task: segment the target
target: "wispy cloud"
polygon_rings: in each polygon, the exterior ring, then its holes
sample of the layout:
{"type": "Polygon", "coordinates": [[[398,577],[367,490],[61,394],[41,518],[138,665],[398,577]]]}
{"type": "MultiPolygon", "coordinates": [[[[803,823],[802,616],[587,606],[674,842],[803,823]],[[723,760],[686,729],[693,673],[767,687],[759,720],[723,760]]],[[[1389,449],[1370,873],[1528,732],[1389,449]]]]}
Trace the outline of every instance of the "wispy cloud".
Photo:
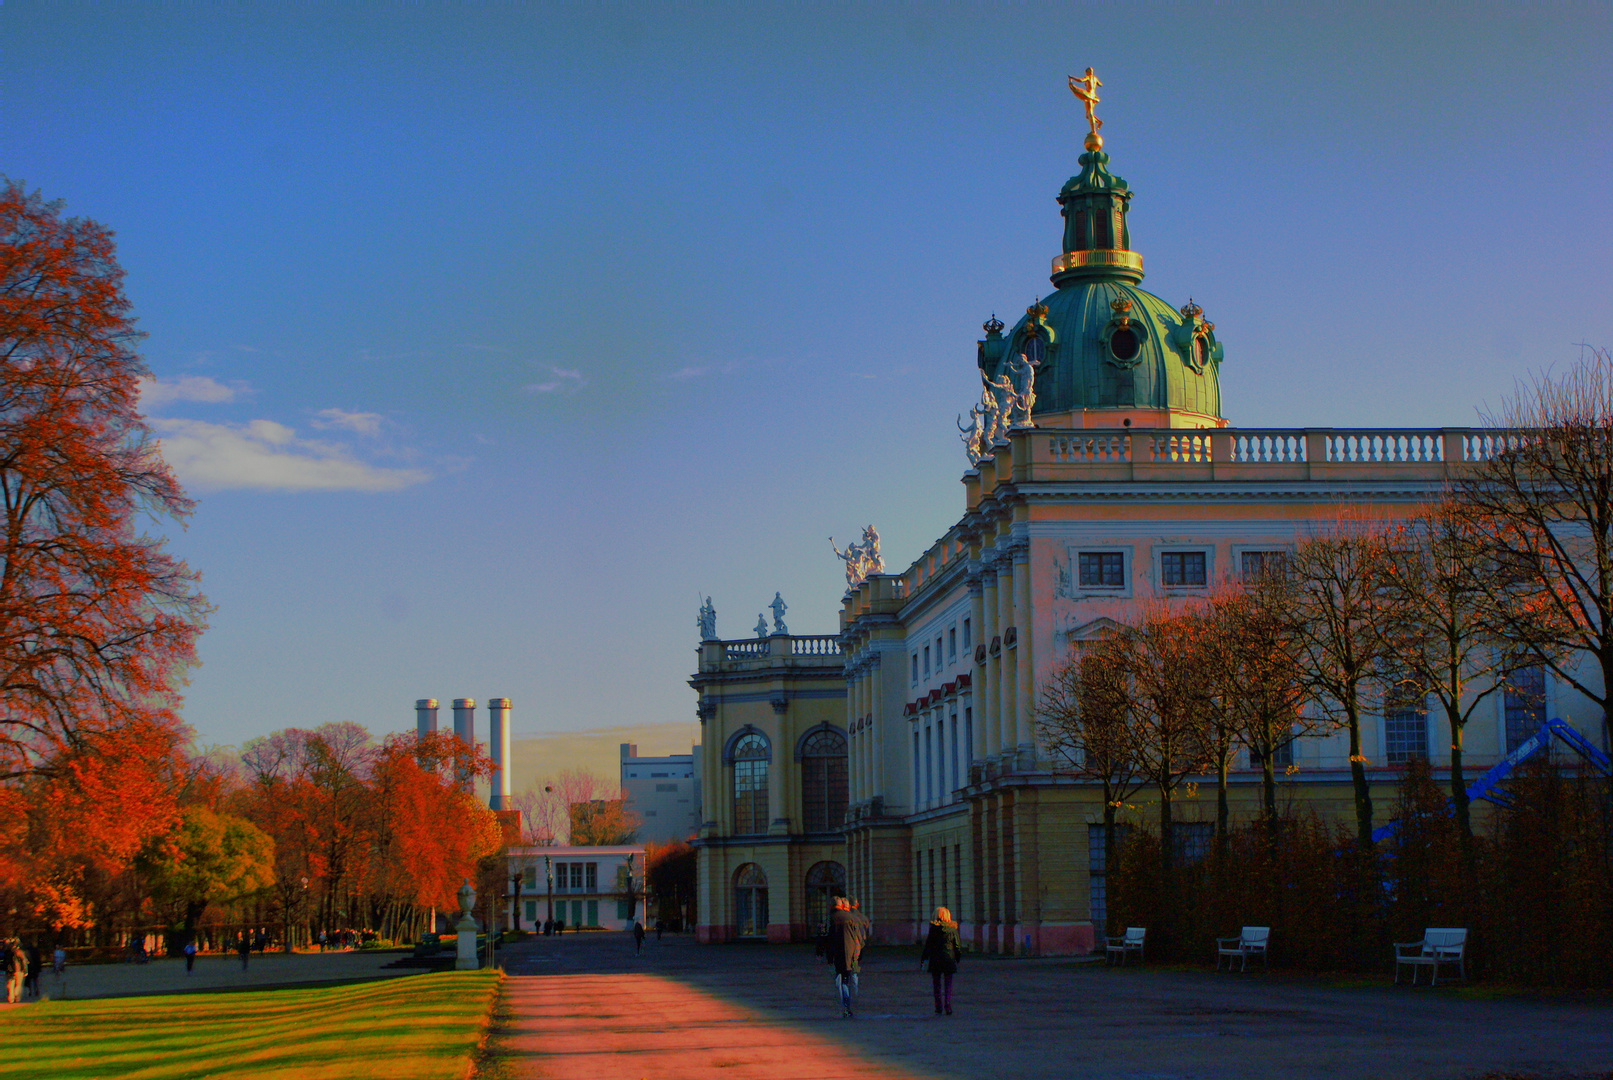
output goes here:
{"type": "Polygon", "coordinates": [[[373,437],[380,434],[382,417],[376,413],[343,410],[338,408],[327,408],[314,413],[313,427],[320,430],[345,430],[364,436],[373,437]]]}
{"type": "Polygon", "coordinates": [[[249,489],[291,491],[351,491],[374,492],[398,490],[428,480],[431,474],[419,469],[382,468],[362,461],[341,445],[298,437],[294,429],[270,420],[254,420],[244,424],[224,424],[182,419],[157,418],[150,421],[161,441],[163,455],[184,484],[199,490],[249,489]]]}
{"type": "Polygon", "coordinates": [[[686,366],[675,371],[667,373],[663,378],[674,381],[682,381],[700,377],[706,374],[708,369],[704,367],[686,366]]]}
{"type": "Polygon", "coordinates": [[[207,376],[183,376],[170,379],[141,378],[138,383],[142,411],[153,412],[168,404],[176,402],[225,403],[233,401],[247,392],[243,384],[227,385],[207,376]]]}
{"type": "Polygon", "coordinates": [[[578,370],[551,367],[552,378],[537,382],[527,384],[522,388],[531,393],[550,393],[574,391],[586,382],[578,370]]]}

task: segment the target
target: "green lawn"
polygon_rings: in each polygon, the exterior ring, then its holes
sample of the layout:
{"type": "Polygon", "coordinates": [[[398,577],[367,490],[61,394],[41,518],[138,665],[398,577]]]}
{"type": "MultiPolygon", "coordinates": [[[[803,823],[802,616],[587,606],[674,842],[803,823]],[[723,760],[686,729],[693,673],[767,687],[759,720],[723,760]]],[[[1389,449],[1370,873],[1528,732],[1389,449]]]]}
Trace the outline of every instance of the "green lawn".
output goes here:
{"type": "Polygon", "coordinates": [[[494,972],[454,972],[400,977],[347,986],[40,1003],[0,1011],[0,1077],[52,1078],[117,1077],[126,1080],[177,1080],[208,1077],[298,1078],[382,1078],[392,1080],[465,1078],[482,1036],[498,983],[494,972]]]}

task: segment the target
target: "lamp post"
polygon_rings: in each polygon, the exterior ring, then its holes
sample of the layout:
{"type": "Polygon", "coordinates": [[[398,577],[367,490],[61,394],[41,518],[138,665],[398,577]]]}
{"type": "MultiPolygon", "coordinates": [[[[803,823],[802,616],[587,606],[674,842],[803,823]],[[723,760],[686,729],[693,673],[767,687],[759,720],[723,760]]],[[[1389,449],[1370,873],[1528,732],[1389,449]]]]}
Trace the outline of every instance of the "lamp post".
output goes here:
{"type": "Polygon", "coordinates": [[[547,853],[544,857],[545,867],[545,873],[548,897],[547,908],[547,918],[551,925],[554,919],[553,896],[553,878],[551,858],[547,853]]]}

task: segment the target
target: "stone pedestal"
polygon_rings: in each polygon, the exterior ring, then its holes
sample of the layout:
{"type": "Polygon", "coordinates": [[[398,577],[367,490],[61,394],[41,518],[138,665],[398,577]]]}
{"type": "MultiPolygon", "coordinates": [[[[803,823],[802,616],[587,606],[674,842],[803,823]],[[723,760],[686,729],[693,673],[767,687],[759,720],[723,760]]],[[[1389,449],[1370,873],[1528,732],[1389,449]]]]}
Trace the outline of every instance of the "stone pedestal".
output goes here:
{"type": "Polygon", "coordinates": [[[477,928],[474,920],[465,914],[456,924],[457,946],[457,954],[455,966],[457,970],[474,970],[480,967],[476,946],[477,928]]]}

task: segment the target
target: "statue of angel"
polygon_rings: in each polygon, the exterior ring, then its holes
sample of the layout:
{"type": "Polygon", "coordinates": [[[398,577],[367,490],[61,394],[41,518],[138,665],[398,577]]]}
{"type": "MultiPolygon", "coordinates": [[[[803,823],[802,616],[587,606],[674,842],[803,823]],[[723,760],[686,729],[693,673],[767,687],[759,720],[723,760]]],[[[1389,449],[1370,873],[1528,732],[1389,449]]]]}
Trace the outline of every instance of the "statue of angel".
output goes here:
{"type": "Polygon", "coordinates": [[[862,546],[865,562],[863,573],[864,578],[871,573],[883,573],[885,568],[880,551],[880,538],[874,526],[870,524],[863,531],[864,544],[862,546]]]}
{"type": "Polygon", "coordinates": [[[986,388],[984,392],[983,405],[988,397],[993,408],[992,424],[988,446],[1005,439],[1010,428],[1017,397],[1016,392],[1006,373],[999,373],[995,379],[987,379],[982,375],[986,388]]]}

